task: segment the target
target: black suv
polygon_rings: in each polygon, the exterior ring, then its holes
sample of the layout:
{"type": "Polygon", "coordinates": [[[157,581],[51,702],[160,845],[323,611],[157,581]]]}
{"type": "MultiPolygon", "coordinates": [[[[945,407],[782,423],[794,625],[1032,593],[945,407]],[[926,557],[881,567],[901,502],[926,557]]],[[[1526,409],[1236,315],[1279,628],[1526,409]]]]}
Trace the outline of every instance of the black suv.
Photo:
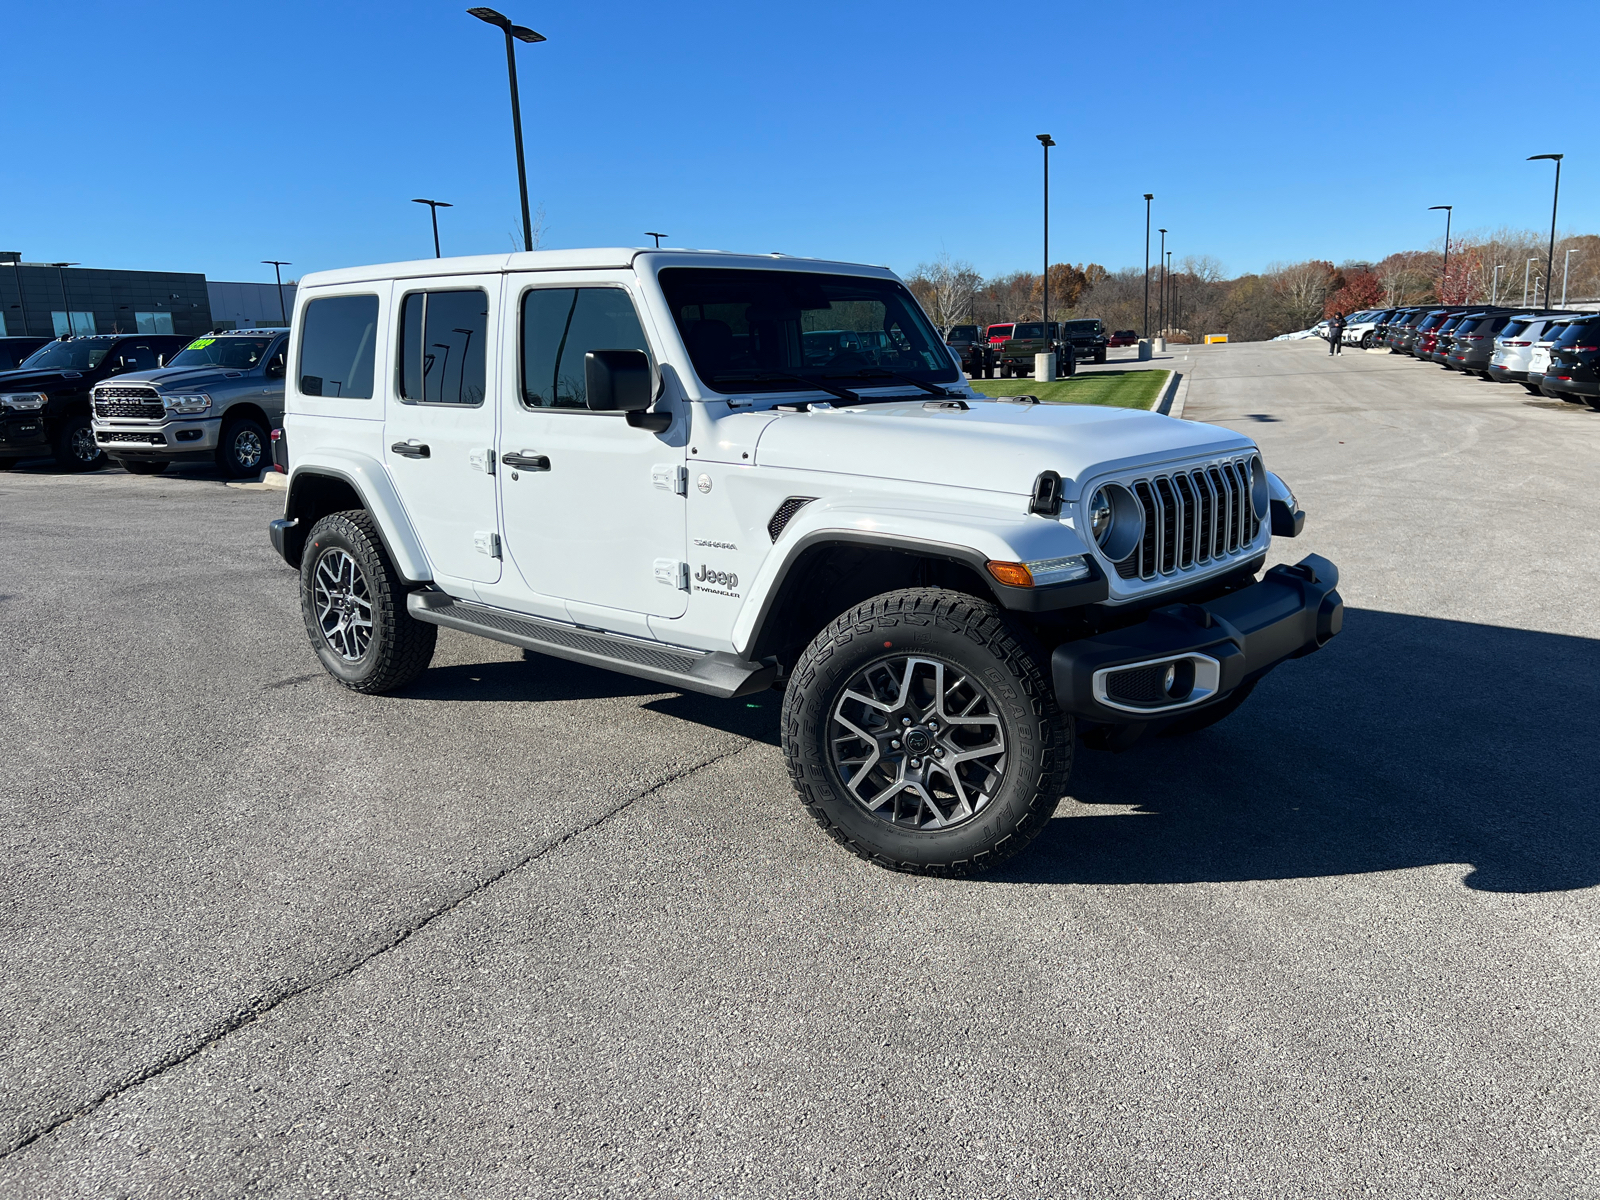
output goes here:
{"type": "Polygon", "coordinates": [[[89,390],[104,379],[129,372],[158,369],[191,339],[174,335],[92,335],[58,339],[37,350],[16,370],[0,372],[0,469],[9,468],[22,459],[51,455],[65,469],[90,469],[104,464],[105,456],[97,445],[91,423],[89,390]]]}
{"type": "Polygon", "coordinates": [[[1564,328],[1550,350],[1550,364],[1542,380],[1546,394],[1566,399],[1580,400],[1600,412],[1600,315],[1571,320],[1564,328]]]}
{"type": "Polygon", "coordinates": [[[1106,333],[1103,322],[1098,319],[1079,319],[1062,322],[1060,329],[1060,337],[1063,342],[1071,342],[1077,361],[1092,361],[1096,363],[1106,363],[1110,339],[1106,333]]]}
{"type": "Polygon", "coordinates": [[[996,363],[996,355],[978,326],[973,324],[953,325],[946,335],[945,342],[956,354],[960,361],[963,372],[974,378],[990,378],[996,363]]]}

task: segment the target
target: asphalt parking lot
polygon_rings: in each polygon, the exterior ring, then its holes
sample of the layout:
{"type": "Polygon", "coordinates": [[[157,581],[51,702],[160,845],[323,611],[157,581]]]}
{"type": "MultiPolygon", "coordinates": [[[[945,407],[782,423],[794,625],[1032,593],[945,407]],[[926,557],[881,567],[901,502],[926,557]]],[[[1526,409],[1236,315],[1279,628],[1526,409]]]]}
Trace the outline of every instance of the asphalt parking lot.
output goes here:
{"type": "Polygon", "coordinates": [[[41,466],[0,474],[0,694],[8,737],[0,876],[0,1197],[912,1196],[917,1197],[1600,1196],[1600,791],[1593,768],[1600,694],[1599,414],[1402,359],[1299,342],[1197,348],[1173,360],[1189,377],[1186,416],[1249,431],[1310,513],[1304,537],[1275,546],[1277,560],[1324,553],[1342,568],[1346,630],[1326,651],[1272,674],[1240,712],[1207,732],[1114,755],[1081,750],[1069,797],[1031,852],[999,873],[963,883],[895,876],[845,856],[797,808],[777,749],[775,701],[713,702],[443,631],[433,669],[403,696],[363,698],[327,680],[306,644],[292,575],[266,544],[282,495],[229,488],[208,473],[57,475],[41,466]]]}

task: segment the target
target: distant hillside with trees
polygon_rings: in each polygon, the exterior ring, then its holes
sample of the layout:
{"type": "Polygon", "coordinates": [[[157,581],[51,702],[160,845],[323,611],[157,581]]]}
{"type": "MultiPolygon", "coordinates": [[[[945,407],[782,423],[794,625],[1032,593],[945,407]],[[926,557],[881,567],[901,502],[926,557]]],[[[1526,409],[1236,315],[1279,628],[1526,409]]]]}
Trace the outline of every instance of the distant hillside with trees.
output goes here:
{"type": "MultiPolygon", "coordinates": [[[[1428,303],[1463,304],[1492,302],[1514,305],[1525,303],[1560,303],[1567,252],[1572,251],[1566,282],[1567,304],[1600,299],[1600,235],[1568,235],[1557,239],[1551,298],[1544,276],[1549,243],[1535,231],[1501,229],[1490,234],[1470,233],[1452,239],[1446,277],[1441,247],[1397,252],[1378,262],[1313,260],[1272,264],[1261,273],[1228,277],[1221,263],[1209,256],[1188,257],[1174,267],[1170,285],[1169,335],[1180,341],[1223,332],[1236,341],[1262,340],[1305,328],[1336,312],[1428,303]]],[[[984,279],[970,264],[944,256],[919,266],[906,282],[939,326],[1040,318],[1043,297],[1042,274],[1019,270],[984,279]]],[[[1145,275],[1139,266],[1112,271],[1096,263],[1058,263],[1050,267],[1051,318],[1099,317],[1110,328],[1144,331],[1145,275]]],[[[1149,292],[1151,333],[1159,327],[1160,270],[1152,263],[1149,292]]]]}

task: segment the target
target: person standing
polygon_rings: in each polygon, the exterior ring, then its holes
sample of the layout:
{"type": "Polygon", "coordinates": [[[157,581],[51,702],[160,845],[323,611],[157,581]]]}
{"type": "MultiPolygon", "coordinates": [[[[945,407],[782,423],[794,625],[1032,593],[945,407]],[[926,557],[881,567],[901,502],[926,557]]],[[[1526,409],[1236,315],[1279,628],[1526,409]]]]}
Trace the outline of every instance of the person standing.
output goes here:
{"type": "Polygon", "coordinates": [[[1330,355],[1337,354],[1342,355],[1342,336],[1347,323],[1342,313],[1336,313],[1329,325],[1329,333],[1330,355]]]}

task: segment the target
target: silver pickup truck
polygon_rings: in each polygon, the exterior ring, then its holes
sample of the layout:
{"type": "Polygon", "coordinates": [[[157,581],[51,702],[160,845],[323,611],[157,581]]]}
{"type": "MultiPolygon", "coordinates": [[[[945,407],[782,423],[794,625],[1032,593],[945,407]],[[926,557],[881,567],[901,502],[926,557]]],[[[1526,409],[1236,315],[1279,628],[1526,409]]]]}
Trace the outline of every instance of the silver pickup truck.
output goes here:
{"type": "Polygon", "coordinates": [[[209,334],[194,340],[161,369],[120,375],[93,388],[92,421],[96,445],[120,465],[136,475],[163,472],[171,462],[213,459],[224,472],[236,478],[252,477],[270,465],[269,430],[281,424],[284,407],[285,358],[289,331],[283,328],[209,334]]]}

